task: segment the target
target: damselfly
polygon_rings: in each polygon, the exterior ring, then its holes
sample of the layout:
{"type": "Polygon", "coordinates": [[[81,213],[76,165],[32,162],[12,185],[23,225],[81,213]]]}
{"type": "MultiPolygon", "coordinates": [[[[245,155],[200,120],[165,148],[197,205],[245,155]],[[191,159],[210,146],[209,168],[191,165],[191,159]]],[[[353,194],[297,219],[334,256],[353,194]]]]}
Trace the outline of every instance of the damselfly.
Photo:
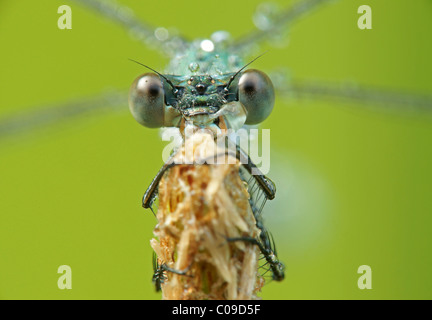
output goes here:
{"type": "MultiPolygon", "coordinates": [[[[381,90],[376,91],[368,89],[359,88],[354,85],[341,86],[303,81],[304,82],[288,82],[288,86],[283,90],[289,94],[313,97],[324,97],[333,96],[374,103],[408,106],[430,106],[430,98],[417,95],[405,95],[393,92],[387,93],[381,90]]],[[[293,10],[284,11],[279,15],[273,11],[266,15],[255,17],[258,23],[265,31],[256,32],[237,41],[217,42],[223,40],[226,34],[220,33],[209,39],[213,44],[225,45],[228,52],[233,55],[248,52],[249,48],[254,47],[253,43],[284,30],[285,26],[290,23],[292,18],[298,18],[304,13],[315,8],[315,5],[326,1],[306,1],[301,5],[294,6],[293,10]]],[[[129,28],[133,36],[156,48],[162,48],[163,53],[168,53],[179,44],[185,43],[184,38],[170,35],[169,31],[163,28],[146,28],[125,8],[115,5],[100,5],[92,1],[85,1],[100,13],[115,22],[119,22],[129,28]]],[[[39,117],[29,116],[27,121],[25,117],[19,116],[19,122],[10,117],[3,122],[1,127],[2,137],[21,131],[26,131],[34,127],[41,126],[64,119],[70,118],[76,115],[83,114],[88,110],[104,110],[107,106],[119,104],[119,101],[125,101],[125,96],[114,94],[81,103],[72,103],[64,108],[60,108],[58,113],[43,114],[39,117]]],[[[156,68],[153,61],[133,54],[128,54],[122,59],[131,58],[141,61],[159,71],[159,64],[156,68]]],[[[238,63],[238,68],[230,71],[236,72],[244,65],[262,52],[254,51],[252,55],[246,54],[247,58],[243,63],[238,63]]],[[[183,66],[187,73],[193,73],[190,68],[195,68],[188,63],[183,66]]],[[[203,48],[211,48],[210,41],[202,42],[203,48]]],[[[75,18],[74,28],[79,27],[79,19],[75,18]]],[[[276,86],[280,87],[280,81],[272,77],[276,86]]],[[[261,59],[271,59],[272,52],[261,59]]],[[[198,49],[201,49],[201,41],[196,43],[198,49]]],[[[74,203],[80,198],[75,196],[74,203]]],[[[152,148],[152,152],[159,152],[152,148]]],[[[73,3],[71,8],[76,9],[73,3]]],[[[255,241],[250,239],[249,244],[255,241]]],[[[289,119],[284,119],[285,124],[289,119]]],[[[320,38],[315,40],[319,42],[320,38]]]]}
{"type": "MultiPolygon", "coordinates": [[[[169,194],[176,193],[175,198],[184,199],[162,204],[162,208],[168,212],[158,213],[160,239],[158,244],[154,244],[161,260],[170,259],[173,264],[178,261],[185,260],[198,265],[191,270],[201,274],[198,281],[177,284],[179,294],[165,294],[170,298],[207,298],[220,299],[251,298],[257,277],[252,273],[252,285],[247,284],[245,288],[236,289],[245,265],[251,262],[240,262],[236,272],[231,271],[238,264],[235,260],[236,254],[230,251],[219,253],[214,244],[219,232],[228,242],[244,241],[258,246],[267,262],[275,280],[282,280],[284,276],[284,266],[277,258],[268,233],[261,220],[261,213],[266,199],[274,199],[276,190],[272,181],[265,177],[238,146],[232,156],[239,161],[244,158],[242,163],[246,171],[253,175],[249,181],[255,180],[249,189],[251,211],[237,204],[236,200],[240,201],[245,200],[243,191],[233,192],[243,196],[229,195],[224,202],[211,202],[218,194],[209,197],[208,193],[221,193],[226,183],[234,173],[228,168],[229,173],[221,173],[223,180],[215,184],[214,171],[220,169],[191,169],[183,163],[195,164],[198,162],[216,164],[214,157],[219,153],[224,157],[218,164],[224,164],[229,153],[214,147],[207,135],[213,136],[213,141],[228,136],[227,129],[239,130],[244,124],[256,124],[265,120],[273,109],[274,101],[274,90],[270,79],[261,71],[246,68],[250,63],[243,65],[240,59],[237,55],[227,53],[224,48],[217,48],[210,39],[189,44],[183,43],[176,49],[171,68],[164,74],[154,71],[143,75],[136,79],[131,89],[129,103],[132,114],[138,122],[147,127],[176,127],[180,129],[183,143],[180,150],[176,150],[155,178],[143,198],[143,207],[150,209],[159,188],[169,194]],[[215,220],[226,218],[220,211],[243,211],[247,212],[238,213],[241,219],[254,220],[259,232],[253,231],[235,226],[218,227],[225,222],[210,221],[206,227],[202,225],[191,227],[200,218],[208,221],[209,217],[215,220]],[[179,191],[176,183],[181,184],[182,176],[167,173],[176,164],[181,166],[184,175],[188,169],[194,172],[183,184],[186,191],[179,191]],[[229,266],[221,266],[222,261],[217,259],[219,254],[232,257],[234,261],[229,266]],[[177,214],[183,217],[173,224],[173,217],[177,214]],[[204,237],[212,233],[212,240],[206,242],[204,237]],[[197,239],[194,245],[189,244],[189,237],[197,239]],[[260,189],[255,197],[251,196],[256,188],[260,189]],[[195,212],[186,220],[187,212],[195,212]],[[224,274],[229,272],[235,275],[229,277],[224,274]],[[240,208],[222,208],[226,206],[235,206],[240,208]],[[203,195],[196,197],[202,188],[203,195]],[[171,188],[162,186],[162,181],[171,188]],[[168,179],[161,180],[166,173],[168,179]],[[199,251],[203,257],[197,258],[199,251]],[[192,182],[199,179],[202,183],[192,182]]],[[[242,251],[237,256],[246,254],[242,251]]],[[[237,187],[243,189],[241,184],[237,187]]]]}

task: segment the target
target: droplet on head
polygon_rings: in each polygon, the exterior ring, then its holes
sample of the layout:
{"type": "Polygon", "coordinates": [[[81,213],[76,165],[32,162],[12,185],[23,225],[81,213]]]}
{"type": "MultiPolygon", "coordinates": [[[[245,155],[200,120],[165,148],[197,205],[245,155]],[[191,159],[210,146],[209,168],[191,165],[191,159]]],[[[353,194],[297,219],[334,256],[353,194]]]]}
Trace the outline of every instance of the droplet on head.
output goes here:
{"type": "Polygon", "coordinates": [[[200,66],[198,63],[194,62],[193,62],[191,63],[190,63],[188,67],[191,72],[197,72],[199,70],[200,66]]]}

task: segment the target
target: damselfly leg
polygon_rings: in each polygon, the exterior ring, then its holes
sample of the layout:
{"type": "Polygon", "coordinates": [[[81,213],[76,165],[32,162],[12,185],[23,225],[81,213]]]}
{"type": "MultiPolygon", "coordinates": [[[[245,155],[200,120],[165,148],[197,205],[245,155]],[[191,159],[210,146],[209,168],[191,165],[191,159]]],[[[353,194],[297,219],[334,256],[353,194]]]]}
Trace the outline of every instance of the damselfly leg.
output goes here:
{"type": "Polygon", "coordinates": [[[254,245],[258,246],[272,272],[272,279],[276,281],[282,281],[285,277],[284,273],[285,267],[283,263],[278,260],[274,243],[270,234],[266,231],[261,224],[262,230],[261,228],[260,240],[252,237],[241,237],[227,238],[227,241],[232,242],[239,241],[248,242],[254,245]]]}
{"type": "Polygon", "coordinates": [[[175,165],[176,164],[172,161],[175,155],[175,154],[171,155],[168,161],[162,167],[154,178],[144,194],[142,200],[142,207],[146,209],[150,208],[154,214],[152,207],[152,206],[157,195],[158,186],[160,181],[164,174],[167,170],[175,165]]]}
{"type": "MultiPolygon", "coordinates": [[[[251,175],[249,179],[246,177],[246,173],[240,172],[240,176],[247,184],[250,197],[249,199],[249,203],[253,213],[257,227],[260,231],[258,238],[248,237],[250,236],[227,238],[228,242],[242,241],[257,245],[267,263],[261,267],[269,266],[269,269],[265,272],[271,271],[273,280],[280,281],[284,280],[284,271],[285,267],[283,263],[278,260],[276,248],[274,240],[270,232],[268,232],[263,223],[262,211],[267,200],[271,199],[257,179],[254,179],[255,176],[251,175]]],[[[272,189],[275,193],[275,184],[269,180],[265,180],[271,182],[272,189]]],[[[264,176],[262,178],[269,179],[264,176]]]]}
{"type": "Polygon", "coordinates": [[[178,270],[168,267],[165,263],[159,264],[157,256],[155,252],[153,252],[153,269],[154,273],[152,279],[153,282],[155,286],[156,291],[159,292],[161,289],[161,285],[164,284],[167,279],[166,272],[170,272],[175,274],[182,275],[186,276],[188,271],[191,267],[189,266],[183,270],[178,270]]]}
{"type": "MultiPolygon", "coordinates": [[[[250,174],[255,173],[252,176],[266,195],[266,199],[270,200],[274,199],[276,191],[276,187],[274,183],[268,178],[264,175],[260,173],[257,167],[250,158],[241,148],[237,146],[236,151],[235,157],[239,160],[242,165],[250,174]],[[241,161],[247,158],[247,162],[243,163],[241,161]]],[[[150,184],[145,193],[142,199],[142,204],[143,208],[151,208],[157,195],[157,191],[159,183],[166,171],[176,165],[174,161],[175,154],[173,154],[168,161],[164,164],[150,184]]],[[[225,154],[227,156],[231,154],[227,151],[225,154]]]]}

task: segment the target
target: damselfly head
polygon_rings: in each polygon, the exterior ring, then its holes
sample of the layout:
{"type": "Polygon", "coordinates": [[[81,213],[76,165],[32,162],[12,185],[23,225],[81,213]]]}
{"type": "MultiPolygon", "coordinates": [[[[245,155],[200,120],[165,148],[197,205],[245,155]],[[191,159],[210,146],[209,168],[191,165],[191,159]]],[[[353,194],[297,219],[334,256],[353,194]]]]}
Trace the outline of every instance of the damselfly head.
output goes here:
{"type": "Polygon", "coordinates": [[[218,121],[218,116],[223,116],[227,122],[236,122],[236,126],[241,122],[240,127],[244,124],[257,124],[265,120],[273,109],[275,95],[273,85],[269,77],[261,71],[253,69],[245,70],[241,69],[237,72],[218,75],[197,75],[189,76],[163,75],[159,73],[147,73],[140,76],[133,82],[129,96],[129,107],[135,119],[141,124],[149,128],[176,127],[180,125],[182,118],[188,121],[197,120],[198,126],[204,126],[218,121]],[[243,120],[239,122],[233,119],[242,114],[244,115],[243,120]]]}

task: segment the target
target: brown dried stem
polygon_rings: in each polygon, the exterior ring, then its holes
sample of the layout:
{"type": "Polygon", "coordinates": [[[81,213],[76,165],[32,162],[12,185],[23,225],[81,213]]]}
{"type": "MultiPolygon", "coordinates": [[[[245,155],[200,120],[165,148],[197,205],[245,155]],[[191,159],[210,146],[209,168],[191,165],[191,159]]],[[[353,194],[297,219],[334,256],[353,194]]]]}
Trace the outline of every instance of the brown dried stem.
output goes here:
{"type": "MultiPolygon", "coordinates": [[[[262,288],[263,280],[257,271],[259,250],[255,245],[242,241],[228,242],[227,238],[246,236],[255,238],[259,233],[248,201],[249,197],[246,184],[239,177],[239,162],[231,157],[231,163],[225,160],[225,164],[197,165],[179,164],[167,171],[159,185],[159,207],[157,215],[158,223],[153,234],[160,240],[152,239],[151,245],[157,254],[159,264],[165,263],[168,267],[178,270],[188,270],[185,276],[166,271],[166,279],[162,285],[163,299],[229,299],[256,299],[256,293],[262,288]]],[[[222,151],[217,149],[212,135],[199,132],[193,135],[176,155],[180,159],[201,157],[210,150],[222,151]]]]}

